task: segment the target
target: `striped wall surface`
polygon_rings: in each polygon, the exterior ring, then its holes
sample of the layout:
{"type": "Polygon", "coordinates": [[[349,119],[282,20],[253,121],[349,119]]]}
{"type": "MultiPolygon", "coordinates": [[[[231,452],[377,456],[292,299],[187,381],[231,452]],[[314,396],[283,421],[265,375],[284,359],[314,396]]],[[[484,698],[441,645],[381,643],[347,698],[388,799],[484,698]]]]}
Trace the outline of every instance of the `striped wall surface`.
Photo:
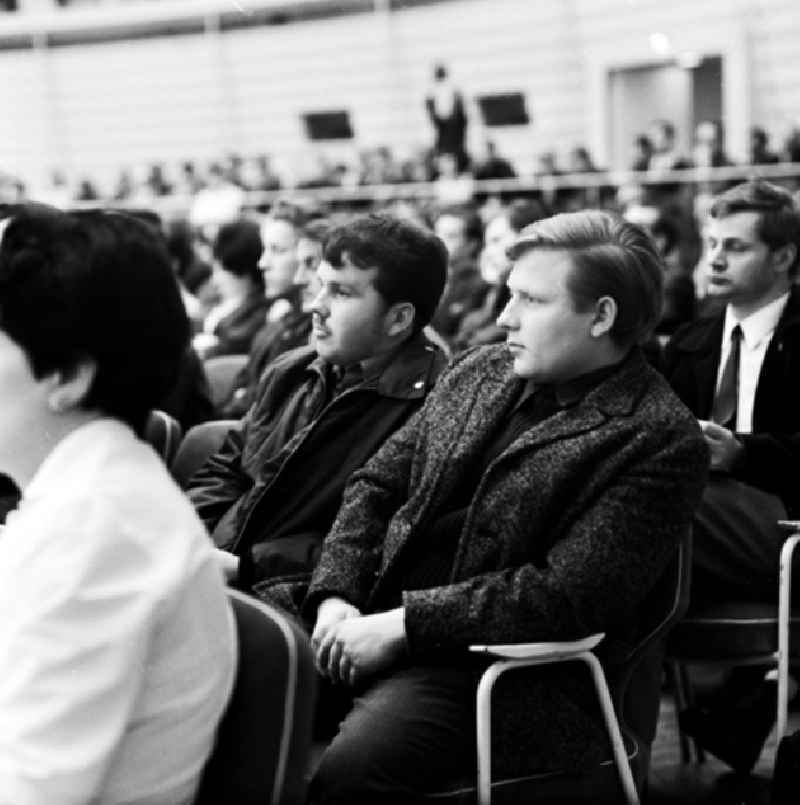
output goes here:
{"type": "Polygon", "coordinates": [[[531,170],[537,153],[552,148],[563,158],[574,145],[588,144],[601,163],[610,155],[608,70],[662,61],[650,46],[651,33],[665,33],[678,52],[721,53],[726,63],[724,107],[731,153],[743,159],[749,125],[758,120],[779,140],[800,116],[800,20],[796,0],[535,0],[452,0],[387,12],[362,13],[262,27],[200,33],[37,49],[0,51],[0,168],[37,181],[58,165],[74,177],[87,173],[108,180],[120,169],[158,160],[171,164],[183,159],[210,160],[227,151],[275,154],[281,167],[300,177],[311,170],[318,151],[334,159],[352,159],[357,148],[388,144],[402,155],[429,144],[431,135],[422,104],[434,61],[445,62],[469,100],[471,147],[478,148],[485,136],[473,98],[484,93],[519,91],[526,93],[532,123],[490,132],[502,150],[531,170]],[[306,140],[300,117],[303,111],[349,109],[357,136],[354,143],[313,146],[306,140]]]}

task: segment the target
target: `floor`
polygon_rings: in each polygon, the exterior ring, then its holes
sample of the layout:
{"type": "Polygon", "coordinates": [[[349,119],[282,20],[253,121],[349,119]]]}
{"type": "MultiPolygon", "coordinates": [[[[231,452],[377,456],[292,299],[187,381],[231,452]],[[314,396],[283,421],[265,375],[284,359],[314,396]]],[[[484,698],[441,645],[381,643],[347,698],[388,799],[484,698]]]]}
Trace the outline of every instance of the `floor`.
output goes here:
{"type": "MultiPolygon", "coordinates": [[[[703,764],[696,763],[682,764],[674,703],[672,696],[665,696],[662,701],[658,732],[653,747],[647,805],[674,805],[686,803],[695,803],[719,805],[770,805],[770,784],[777,745],[775,733],[770,736],[753,774],[746,778],[735,774],[723,763],[708,754],[703,764]]],[[[800,729],[800,712],[790,712],[788,732],[800,729]]]]}

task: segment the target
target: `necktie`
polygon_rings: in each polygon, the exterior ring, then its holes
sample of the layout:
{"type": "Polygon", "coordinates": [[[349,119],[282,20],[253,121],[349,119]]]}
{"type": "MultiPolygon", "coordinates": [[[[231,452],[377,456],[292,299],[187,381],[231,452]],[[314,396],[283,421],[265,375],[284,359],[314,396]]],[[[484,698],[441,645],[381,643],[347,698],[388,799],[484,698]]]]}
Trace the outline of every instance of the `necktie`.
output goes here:
{"type": "Polygon", "coordinates": [[[742,328],[738,324],[731,330],[731,343],[729,353],[715,397],[712,409],[711,418],[716,423],[735,430],[739,383],[739,364],[742,335],[742,328]]]}

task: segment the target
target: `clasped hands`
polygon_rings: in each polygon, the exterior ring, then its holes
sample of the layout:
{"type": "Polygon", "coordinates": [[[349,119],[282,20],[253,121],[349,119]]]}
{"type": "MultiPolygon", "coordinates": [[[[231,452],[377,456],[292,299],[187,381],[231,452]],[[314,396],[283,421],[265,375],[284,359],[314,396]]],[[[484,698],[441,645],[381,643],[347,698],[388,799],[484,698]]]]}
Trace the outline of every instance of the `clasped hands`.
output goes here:
{"type": "Polygon", "coordinates": [[[406,651],[406,639],[404,621],[404,611],[402,607],[372,615],[362,615],[360,610],[343,599],[333,597],[324,600],[318,608],[316,624],[311,639],[318,671],[335,683],[353,686],[393,664],[406,651]]]}
{"type": "Polygon", "coordinates": [[[732,431],[711,421],[700,420],[699,423],[710,451],[710,466],[712,470],[730,471],[744,447],[732,431]]]}

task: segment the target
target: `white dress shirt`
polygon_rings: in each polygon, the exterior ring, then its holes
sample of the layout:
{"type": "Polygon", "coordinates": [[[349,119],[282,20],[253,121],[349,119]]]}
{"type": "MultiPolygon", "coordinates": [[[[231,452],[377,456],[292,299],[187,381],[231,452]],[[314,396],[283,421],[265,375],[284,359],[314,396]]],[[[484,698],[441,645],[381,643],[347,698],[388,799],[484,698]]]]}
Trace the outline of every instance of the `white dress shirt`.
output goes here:
{"type": "Polygon", "coordinates": [[[178,805],[191,802],[234,681],[236,660],[235,627],[220,572],[203,526],[155,453],[120,422],[101,418],[77,429],[60,442],[40,466],[0,536],[0,804],[5,805],[122,805],[178,805]]]}
{"type": "Polygon", "coordinates": [[[788,300],[789,292],[739,321],[735,320],[729,304],[726,309],[722,340],[722,348],[718,370],[716,387],[718,389],[731,346],[731,332],[738,323],[742,330],[739,365],[739,382],[735,431],[742,433],[751,433],[754,402],[759,377],[767,349],[788,300]]]}

